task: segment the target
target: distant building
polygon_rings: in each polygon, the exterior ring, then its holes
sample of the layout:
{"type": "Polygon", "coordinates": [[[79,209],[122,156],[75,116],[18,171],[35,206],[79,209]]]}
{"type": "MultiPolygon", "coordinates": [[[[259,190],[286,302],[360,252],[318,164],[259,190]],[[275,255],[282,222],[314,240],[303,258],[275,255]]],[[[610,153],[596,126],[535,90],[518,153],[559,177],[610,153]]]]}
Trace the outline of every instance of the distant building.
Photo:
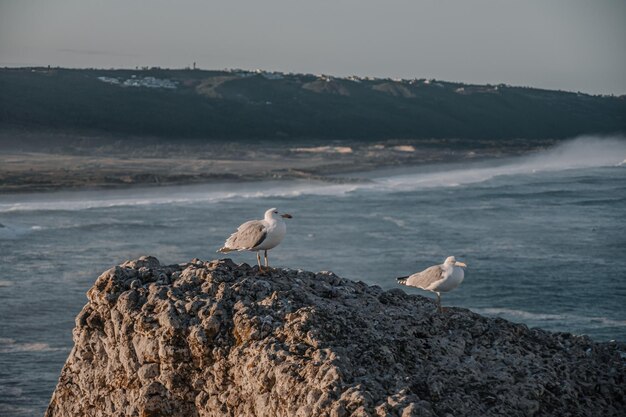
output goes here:
{"type": "Polygon", "coordinates": [[[102,76],[96,78],[103,82],[124,87],[137,87],[154,88],[177,89],[177,82],[166,79],[160,79],[153,77],[138,77],[135,75],[131,75],[131,77],[123,81],[117,78],[102,76]]]}

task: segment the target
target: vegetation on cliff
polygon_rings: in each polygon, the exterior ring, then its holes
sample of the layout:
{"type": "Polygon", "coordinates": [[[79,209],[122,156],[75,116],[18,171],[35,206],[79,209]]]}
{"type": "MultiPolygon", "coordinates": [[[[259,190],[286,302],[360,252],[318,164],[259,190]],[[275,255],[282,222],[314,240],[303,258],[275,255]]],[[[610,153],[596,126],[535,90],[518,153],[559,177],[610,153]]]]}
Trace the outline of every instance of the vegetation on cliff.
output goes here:
{"type": "Polygon", "coordinates": [[[29,130],[92,131],[105,133],[173,138],[224,139],[357,139],[440,138],[499,139],[518,138],[562,138],[585,134],[606,134],[626,131],[626,99],[622,97],[590,96],[586,94],[499,85],[471,85],[422,79],[400,80],[349,77],[341,78],[308,74],[287,74],[260,72],[147,69],[141,70],[54,69],[38,68],[8,69],[0,69],[0,126],[29,130]]]}

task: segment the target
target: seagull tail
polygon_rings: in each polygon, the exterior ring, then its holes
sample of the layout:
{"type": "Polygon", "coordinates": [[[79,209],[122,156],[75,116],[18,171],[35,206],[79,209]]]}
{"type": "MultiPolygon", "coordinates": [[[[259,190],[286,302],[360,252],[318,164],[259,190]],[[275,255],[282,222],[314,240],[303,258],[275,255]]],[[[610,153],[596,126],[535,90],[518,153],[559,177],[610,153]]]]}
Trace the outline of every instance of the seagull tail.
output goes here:
{"type": "Polygon", "coordinates": [[[404,276],[402,277],[398,277],[396,278],[398,283],[404,285],[406,285],[406,282],[409,277],[410,276],[404,276]]]}
{"type": "Polygon", "coordinates": [[[216,251],[216,252],[223,253],[228,253],[234,251],[236,251],[236,249],[229,248],[225,246],[216,251]]]}

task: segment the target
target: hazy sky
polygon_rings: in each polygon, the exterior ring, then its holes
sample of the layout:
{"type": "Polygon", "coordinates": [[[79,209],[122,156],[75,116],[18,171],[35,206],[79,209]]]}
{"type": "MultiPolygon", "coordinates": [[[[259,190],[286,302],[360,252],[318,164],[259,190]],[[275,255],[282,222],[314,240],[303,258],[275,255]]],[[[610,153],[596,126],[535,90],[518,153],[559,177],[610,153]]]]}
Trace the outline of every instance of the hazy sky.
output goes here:
{"type": "Polygon", "coordinates": [[[132,67],[139,66],[186,67],[194,62],[206,69],[239,68],[347,75],[354,74],[384,77],[429,78],[477,83],[503,83],[606,94],[626,94],[626,0],[359,0],[229,0],[0,0],[0,66],[132,67]]]}

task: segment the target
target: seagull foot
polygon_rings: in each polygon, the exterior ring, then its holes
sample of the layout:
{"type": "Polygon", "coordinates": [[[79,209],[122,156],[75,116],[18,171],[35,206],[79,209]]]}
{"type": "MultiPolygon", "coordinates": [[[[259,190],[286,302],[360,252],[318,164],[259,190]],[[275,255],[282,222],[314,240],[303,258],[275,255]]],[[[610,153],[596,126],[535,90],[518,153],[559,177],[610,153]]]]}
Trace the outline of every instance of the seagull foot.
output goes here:
{"type": "Polygon", "coordinates": [[[271,272],[271,268],[267,267],[259,266],[258,270],[258,274],[261,275],[266,275],[270,273],[271,272]]]}

